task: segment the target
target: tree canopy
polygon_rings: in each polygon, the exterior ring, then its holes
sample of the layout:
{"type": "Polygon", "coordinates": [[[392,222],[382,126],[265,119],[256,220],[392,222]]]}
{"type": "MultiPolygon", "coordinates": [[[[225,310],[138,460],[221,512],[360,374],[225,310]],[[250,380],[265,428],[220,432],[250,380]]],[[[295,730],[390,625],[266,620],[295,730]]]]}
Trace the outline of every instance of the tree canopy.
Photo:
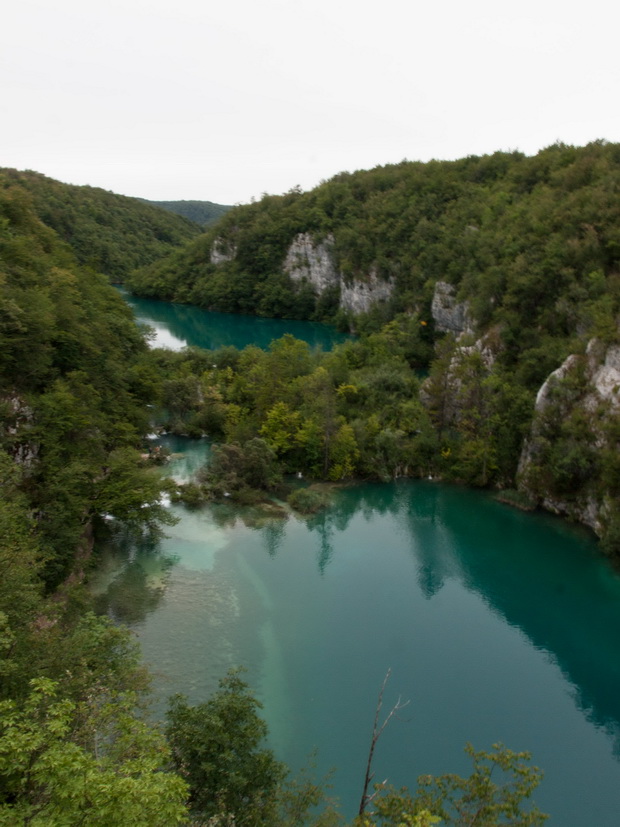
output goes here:
{"type": "Polygon", "coordinates": [[[78,262],[106,275],[112,282],[122,282],[133,269],[153,262],[201,233],[199,225],[183,217],[167,212],[139,199],[118,195],[95,187],[67,185],[32,171],[21,172],[11,169],[0,169],[0,187],[10,186],[21,191],[39,219],[71,247],[78,262]]]}

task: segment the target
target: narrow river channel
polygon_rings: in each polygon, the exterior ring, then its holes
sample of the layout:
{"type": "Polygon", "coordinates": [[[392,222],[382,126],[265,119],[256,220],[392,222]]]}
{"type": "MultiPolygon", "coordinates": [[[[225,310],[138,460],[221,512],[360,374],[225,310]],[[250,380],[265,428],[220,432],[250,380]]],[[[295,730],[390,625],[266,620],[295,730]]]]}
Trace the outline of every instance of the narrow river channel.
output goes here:
{"type": "MultiPolygon", "coordinates": [[[[378,746],[375,773],[395,785],[414,785],[419,773],[469,772],[463,748],[468,741],[480,750],[500,741],[515,750],[529,749],[546,774],[534,800],[558,827],[616,827],[620,820],[620,575],[600,556],[592,536],[549,515],[520,513],[494,501],[488,494],[427,481],[399,481],[389,484],[361,484],[339,489],[332,506],[318,517],[277,519],[259,510],[219,506],[196,510],[173,506],[180,519],[157,548],[124,547],[122,542],[106,550],[93,584],[102,610],[134,629],[155,677],[156,707],[161,714],[168,694],[183,691],[194,703],[205,699],[230,666],[242,665],[263,706],[273,749],[295,770],[314,752],[321,772],[335,766],[334,790],[349,817],[359,800],[377,693],[388,668],[392,671],[384,702],[389,706],[400,696],[411,701],[401,718],[391,722],[378,746]]],[[[188,478],[208,457],[209,443],[168,436],[161,439],[176,454],[170,472],[180,480],[188,478]]],[[[182,343],[192,338],[177,327],[162,331],[182,343]]],[[[148,307],[132,299],[141,320],[149,320],[148,307]]],[[[199,310],[191,325],[210,324],[199,310]]]]}

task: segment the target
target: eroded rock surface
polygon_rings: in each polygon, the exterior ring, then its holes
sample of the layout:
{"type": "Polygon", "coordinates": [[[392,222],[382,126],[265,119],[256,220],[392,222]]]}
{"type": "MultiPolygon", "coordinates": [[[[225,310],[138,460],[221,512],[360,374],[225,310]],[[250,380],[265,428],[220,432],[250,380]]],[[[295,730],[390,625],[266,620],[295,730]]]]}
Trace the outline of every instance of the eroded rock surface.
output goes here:
{"type": "Polygon", "coordinates": [[[457,335],[466,332],[472,332],[473,328],[468,303],[456,301],[455,288],[449,283],[442,281],[438,281],[435,286],[431,307],[431,311],[435,324],[436,329],[440,332],[451,332],[457,335]]]}

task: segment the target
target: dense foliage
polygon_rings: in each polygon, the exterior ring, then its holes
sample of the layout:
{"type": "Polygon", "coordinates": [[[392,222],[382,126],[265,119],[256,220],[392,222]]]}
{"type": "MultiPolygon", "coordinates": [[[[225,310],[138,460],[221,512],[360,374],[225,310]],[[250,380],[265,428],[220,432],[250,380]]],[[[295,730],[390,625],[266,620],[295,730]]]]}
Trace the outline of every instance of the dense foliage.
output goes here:
{"type": "Polygon", "coordinates": [[[190,706],[182,696],[172,697],[168,717],[168,736],[176,769],[188,783],[190,791],[190,806],[196,817],[209,819],[220,813],[227,813],[238,826],[256,827],[273,825],[276,820],[276,790],[286,776],[285,769],[263,745],[267,732],[266,726],[257,713],[259,706],[238,674],[229,674],[220,684],[220,689],[212,698],[197,706],[190,706]]]}
{"type": "Polygon", "coordinates": [[[515,476],[522,433],[531,416],[531,394],[512,385],[508,376],[487,376],[480,368],[475,351],[462,366],[461,391],[467,415],[449,423],[442,396],[443,361],[437,358],[426,381],[419,378],[411,363],[424,346],[416,319],[401,316],[380,332],[342,345],[327,354],[311,351],[308,345],[288,335],[272,343],[269,350],[224,348],[218,351],[158,352],[156,357],[163,380],[162,401],[168,415],[167,427],[176,432],[199,436],[204,433],[222,443],[202,480],[215,497],[226,491],[233,497],[246,486],[268,491],[277,485],[280,473],[302,473],[304,477],[336,481],[353,477],[388,480],[400,476],[433,476],[485,485],[493,481],[509,484],[515,476]]]}
{"type": "Polygon", "coordinates": [[[148,427],[145,405],[153,395],[154,377],[147,348],[124,302],[100,275],[80,269],[69,247],[38,219],[24,190],[3,178],[0,193],[0,285],[2,292],[0,339],[0,446],[14,461],[12,477],[36,523],[38,537],[47,550],[45,576],[48,584],[55,587],[71,568],[75,548],[86,535],[94,516],[107,512],[136,523],[153,522],[166,514],[156,503],[161,486],[158,476],[138,463],[141,437],[148,427]]]}
{"type": "Polygon", "coordinates": [[[139,199],[147,203],[159,207],[168,211],[184,217],[197,224],[203,227],[214,223],[226,212],[232,207],[218,204],[208,201],[183,200],[179,201],[151,201],[144,199],[139,199]]]}
{"type": "Polygon", "coordinates": [[[470,744],[465,749],[473,764],[473,771],[467,779],[451,773],[440,777],[422,776],[418,779],[418,788],[414,796],[404,789],[399,792],[379,785],[373,817],[361,817],[359,827],[378,825],[385,827],[427,827],[434,824],[457,827],[492,827],[503,824],[515,827],[541,827],[548,817],[535,807],[523,808],[523,802],[530,798],[541,779],[540,769],[529,765],[529,753],[516,753],[497,743],[490,752],[476,751],[470,744]]]}
{"type": "Polygon", "coordinates": [[[121,283],[133,269],[155,261],[200,233],[200,227],[188,220],[157,208],[138,199],[117,195],[98,188],[64,184],[32,171],[23,172],[11,169],[0,169],[0,180],[2,187],[10,185],[29,194],[29,202],[40,220],[55,231],[60,238],[69,244],[79,263],[106,275],[112,281],[121,283]]]}
{"type": "MultiPolygon", "coordinates": [[[[306,824],[315,827],[342,827],[344,821],[326,797],[326,782],[318,784],[302,774],[296,781],[287,780],[287,770],[262,743],[267,729],[258,715],[260,706],[238,674],[235,670],[222,680],[214,696],[202,704],[191,706],[183,696],[172,697],[168,714],[168,733],[175,767],[190,788],[189,805],[194,823],[220,827],[292,827],[306,824]]],[[[530,765],[531,756],[526,752],[516,753],[496,743],[490,751],[476,751],[470,744],[465,748],[473,763],[472,773],[466,778],[453,774],[419,777],[416,791],[394,789],[385,782],[377,785],[350,827],[429,827],[436,825],[495,827],[502,824],[514,827],[541,827],[548,818],[528,802],[543,776],[538,768],[530,765]]]]}
{"type": "Polygon", "coordinates": [[[146,346],[126,306],[104,277],[80,268],[70,247],[37,217],[30,195],[9,176],[1,176],[0,187],[0,521],[0,824],[176,824],[184,815],[185,786],[179,777],[163,773],[169,749],[161,735],[135,717],[147,680],[127,633],[86,612],[88,605],[78,586],[91,553],[93,531],[104,512],[138,528],[154,527],[166,514],[159,503],[161,479],[141,462],[139,450],[147,422],[144,405],[152,396],[153,375],[146,346]]]}

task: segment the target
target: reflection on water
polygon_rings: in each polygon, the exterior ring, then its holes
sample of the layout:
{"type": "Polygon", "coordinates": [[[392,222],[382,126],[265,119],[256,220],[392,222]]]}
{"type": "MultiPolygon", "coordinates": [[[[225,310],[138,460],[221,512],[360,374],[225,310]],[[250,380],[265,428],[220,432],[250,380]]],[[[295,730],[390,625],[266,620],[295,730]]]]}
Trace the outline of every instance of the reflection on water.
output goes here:
{"type": "Polygon", "coordinates": [[[271,519],[265,522],[262,533],[266,550],[270,557],[275,557],[286,536],[285,524],[285,520],[281,518],[277,519],[271,519]]]}
{"type": "MultiPolygon", "coordinates": [[[[377,771],[396,785],[413,783],[421,772],[468,771],[460,750],[467,740],[484,749],[500,739],[514,749],[530,749],[547,774],[536,802],[563,827],[615,827],[620,806],[620,766],[616,759],[620,719],[620,577],[599,557],[592,538],[553,518],[514,511],[479,492],[426,482],[403,481],[392,484],[365,484],[337,490],[332,507],[306,520],[290,513],[284,520],[259,509],[239,509],[227,504],[191,512],[176,505],[180,521],[156,549],[119,547],[109,554],[97,585],[101,609],[128,623],[139,634],[146,660],[154,667],[160,710],[171,692],[184,691],[193,702],[205,699],[229,666],[243,664],[264,703],[273,746],[295,768],[316,745],[322,770],[337,765],[336,791],[351,812],[358,798],[376,694],[388,667],[392,669],[391,693],[412,699],[408,721],[388,728],[377,752],[377,771]]],[[[177,457],[174,474],[184,477],[209,445],[178,440],[168,444],[177,457]]]]}
{"type": "Polygon", "coordinates": [[[147,615],[157,609],[163,597],[170,570],[177,560],[173,555],[162,553],[159,540],[152,537],[136,537],[135,533],[130,534],[113,524],[109,529],[111,537],[98,549],[99,557],[98,569],[90,587],[95,595],[95,609],[110,616],[114,621],[131,626],[141,623],[147,615]]]}

